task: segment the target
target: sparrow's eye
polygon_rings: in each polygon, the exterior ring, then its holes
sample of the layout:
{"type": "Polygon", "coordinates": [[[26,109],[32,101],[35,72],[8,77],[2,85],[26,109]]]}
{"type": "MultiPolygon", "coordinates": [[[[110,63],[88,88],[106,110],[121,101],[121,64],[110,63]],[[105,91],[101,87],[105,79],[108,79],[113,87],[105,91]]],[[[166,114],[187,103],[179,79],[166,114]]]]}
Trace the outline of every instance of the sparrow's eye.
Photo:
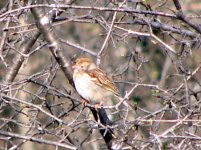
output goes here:
{"type": "Polygon", "coordinates": [[[82,70],[83,68],[85,67],[81,65],[82,70]]]}

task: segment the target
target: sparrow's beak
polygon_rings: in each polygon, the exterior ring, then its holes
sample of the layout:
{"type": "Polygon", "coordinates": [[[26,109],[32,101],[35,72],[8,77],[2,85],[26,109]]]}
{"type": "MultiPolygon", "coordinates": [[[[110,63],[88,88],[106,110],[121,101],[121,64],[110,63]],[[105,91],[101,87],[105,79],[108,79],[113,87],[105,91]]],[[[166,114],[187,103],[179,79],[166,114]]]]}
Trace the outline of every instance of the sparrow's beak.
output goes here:
{"type": "Polygon", "coordinates": [[[76,69],[78,67],[76,65],[72,65],[72,69],[76,69]]]}

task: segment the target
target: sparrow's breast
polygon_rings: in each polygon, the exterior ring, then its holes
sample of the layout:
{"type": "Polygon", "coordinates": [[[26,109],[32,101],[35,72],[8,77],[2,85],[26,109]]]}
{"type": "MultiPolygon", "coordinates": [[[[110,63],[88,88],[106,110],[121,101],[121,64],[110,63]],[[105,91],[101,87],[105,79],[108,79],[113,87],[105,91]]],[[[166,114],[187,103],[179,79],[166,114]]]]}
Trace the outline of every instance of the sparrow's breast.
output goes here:
{"type": "Polygon", "coordinates": [[[83,75],[80,74],[79,76],[74,76],[76,75],[73,76],[75,84],[76,89],[79,94],[85,99],[89,101],[97,102],[104,101],[108,96],[112,94],[111,92],[107,91],[98,85],[93,82],[91,77],[86,73],[81,74],[83,75]]]}

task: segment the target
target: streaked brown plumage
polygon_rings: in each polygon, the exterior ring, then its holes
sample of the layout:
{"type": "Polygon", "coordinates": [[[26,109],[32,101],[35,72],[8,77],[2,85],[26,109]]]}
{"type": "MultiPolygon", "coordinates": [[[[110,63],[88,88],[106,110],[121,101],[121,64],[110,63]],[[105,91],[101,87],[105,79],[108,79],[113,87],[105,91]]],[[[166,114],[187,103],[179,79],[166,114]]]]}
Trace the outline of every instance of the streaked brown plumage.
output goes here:
{"type": "Polygon", "coordinates": [[[73,65],[74,71],[73,78],[77,92],[86,100],[87,100],[91,103],[99,103],[104,104],[104,101],[111,100],[112,98],[119,97],[119,92],[117,88],[113,82],[111,78],[109,78],[105,72],[96,66],[94,62],[87,58],[78,58],[76,61],[74,67],[73,65]]]}

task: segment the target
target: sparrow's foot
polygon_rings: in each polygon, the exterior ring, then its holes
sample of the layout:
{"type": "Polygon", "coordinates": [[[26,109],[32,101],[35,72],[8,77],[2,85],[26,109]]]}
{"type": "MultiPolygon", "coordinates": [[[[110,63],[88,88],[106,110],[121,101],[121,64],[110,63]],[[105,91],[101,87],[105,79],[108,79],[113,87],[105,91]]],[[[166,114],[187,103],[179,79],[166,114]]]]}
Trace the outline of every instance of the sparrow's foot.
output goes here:
{"type": "Polygon", "coordinates": [[[88,106],[86,105],[89,104],[89,101],[84,99],[82,99],[82,106],[84,107],[88,106]]]}

